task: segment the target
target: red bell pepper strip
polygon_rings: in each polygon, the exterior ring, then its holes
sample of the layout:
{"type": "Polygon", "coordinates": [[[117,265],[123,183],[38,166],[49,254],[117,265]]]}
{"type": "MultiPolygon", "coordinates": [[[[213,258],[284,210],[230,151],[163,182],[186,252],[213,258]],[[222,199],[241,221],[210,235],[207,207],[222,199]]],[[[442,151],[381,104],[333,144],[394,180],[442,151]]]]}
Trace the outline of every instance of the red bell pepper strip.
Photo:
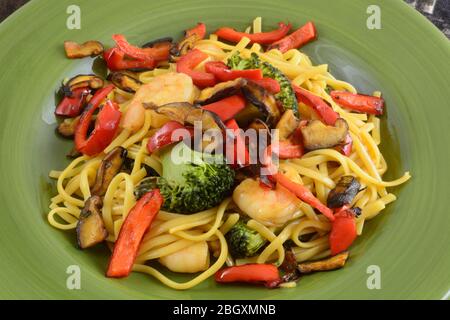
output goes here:
{"type": "Polygon", "coordinates": [[[317,37],[317,32],[315,26],[313,22],[308,22],[303,26],[298,29],[289,35],[273,43],[269,46],[268,50],[273,49],[277,49],[284,53],[288,50],[298,48],[316,39],[317,37]]]}
{"type": "Polygon", "coordinates": [[[72,96],[65,96],[61,101],[56,108],[55,113],[58,116],[71,117],[76,117],[81,114],[83,108],[86,101],[86,97],[90,92],[89,88],[85,87],[80,87],[82,88],[77,88],[72,91],[72,96]]]}
{"type": "Polygon", "coordinates": [[[154,219],[158,213],[163,201],[163,199],[158,189],[155,189],[143,195],[140,199],[130,211],[122,225],[117,241],[115,243],[113,253],[106,274],[107,277],[112,277],[116,278],[128,276],[134,263],[140,244],[145,233],[149,228],[154,219]]]}
{"type": "Polygon", "coordinates": [[[220,28],[214,33],[219,37],[228,41],[235,43],[239,42],[244,36],[250,39],[251,43],[266,44],[271,44],[276,41],[281,39],[287,35],[291,28],[291,24],[278,23],[279,28],[275,30],[268,32],[264,32],[249,34],[251,33],[240,32],[232,28],[226,27],[220,28]]]}
{"type": "Polygon", "coordinates": [[[202,109],[210,111],[214,113],[219,116],[222,121],[226,121],[234,117],[238,113],[245,108],[246,104],[245,99],[238,95],[234,95],[221,100],[201,107],[202,109]]]}
{"type": "Polygon", "coordinates": [[[118,48],[119,49],[128,56],[135,59],[143,61],[154,60],[144,49],[131,45],[122,34],[114,34],[112,37],[114,41],[115,41],[118,48]]]}
{"type": "Polygon", "coordinates": [[[260,283],[264,284],[279,280],[280,276],[277,267],[271,264],[247,264],[243,265],[223,268],[215,273],[215,281],[219,283],[231,283],[235,282],[256,283],[260,283]]]}
{"type": "Polygon", "coordinates": [[[114,71],[133,69],[146,69],[150,70],[154,68],[156,64],[156,60],[152,59],[147,60],[125,59],[125,53],[120,50],[121,49],[116,48],[112,48],[106,51],[105,51],[103,56],[109,70],[114,71]]]}
{"type": "Polygon", "coordinates": [[[339,117],[338,113],[333,110],[323,99],[306,90],[302,88],[297,86],[293,86],[297,99],[301,102],[305,104],[314,109],[323,122],[328,125],[334,125],[336,121],[339,117]]]}
{"type": "Polygon", "coordinates": [[[226,137],[226,149],[227,163],[234,167],[242,167],[248,165],[250,162],[250,155],[246,146],[244,138],[240,134],[240,129],[237,123],[233,118],[225,123],[225,126],[231,131],[233,135],[233,139],[230,141],[228,134],[226,137]]]}
{"type": "Polygon", "coordinates": [[[209,73],[200,71],[195,71],[193,70],[197,65],[209,57],[207,54],[197,49],[193,49],[179,59],[177,63],[177,72],[186,74],[192,78],[194,84],[201,88],[210,87],[216,84],[215,76],[209,73]]]}
{"type": "Polygon", "coordinates": [[[263,75],[262,70],[258,69],[236,70],[232,70],[228,68],[226,64],[220,61],[210,61],[205,64],[205,71],[212,74],[219,80],[223,82],[233,80],[239,78],[244,78],[252,80],[259,80],[263,79],[263,75]]]}
{"type": "MultiPolygon", "coordinates": [[[[276,154],[279,159],[286,159],[301,158],[304,153],[304,149],[302,145],[294,143],[291,141],[287,140],[285,141],[280,141],[276,143],[270,145],[265,149],[261,163],[266,169],[267,175],[271,176],[276,175],[277,171],[278,171],[277,167],[273,164],[273,160],[272,155],[276,154]]],[[[263,181],[263,186],[267,187],[269,186],[273,187],[274,186],[267,183],[270,181],[263,181]]]]}
{"type": "Polygon", "coordinates": [[[294,194],[301,200],[310,205],[318,210],[331,221],[334,221],[335,218],[333,214],[332,210],[325,205],[320,202],[306,187],[300,184],[296,183],[292,181],[282,173],[278,173],[273,176],[275,181],[290,191],[294,194]]]}
{"type": "Polygon", "coordinates": [[[287,140],[283,141],[279,141],[277,144],[273,144],[269,146],[271,152],[275,153],[281,159],[287,159],[300,158],[303,156],[304,152],[303,146],[299,144],[294,144],[291,142],[287,140]]]}
{"type": "Polygon", "coordinates": [[[176,121],[169,121],[160,128],[148,141],[147,146],[147,150],[152,153],[161,148],[172,143],[177,142],[182,140],[188,136],[192,136],[194,130],[190,130],[178,122],[176,121]],[[180,134],[175,140],[172,135],[176,130],[180,130],[180,134]],[[182,132],[181,130],[186,130],[182,132]]]}
{"type": "Polygon", "coordinates": [[[269,92],[273,94],[276,94],[280,92],[281,88],[279,82],[271,78],[265,77],[263,79],[259,80],[253,80],[254,82],[265,89],[269,92]]]}
{"type": "Polygon", "coordinates": [[[151,57],[157,62],[165,61],[169,59],[171,46],[172,46],[170,42],[164,42],[162,43],[157,43],[150,47],[142,48],[142,51],[147,55],[151,57]]]}
{"type": "Polygon", "coordinates": [[[75,144],[77,151],[89,156],[97,154],[104,150],[109,144],[114,137],[118,128],[121,116],[121,113],[118,108],[117,104],[111,101],[107,101],[107,102],[99,113],[96,120],[95,127],[89,137],[86,137],[90,126],[93,114],[100,105],[100,104],[114,88],[113,84],[108,86],[97,91],[88,104],[85,110],[81,116],[75,132],[75,144]]]}
{"type": "Polygon", "coordinates": [[[199,23],[194,27],[185,31],[185,36],[188,37],[193,36],[191,35],[196,35],[198,38],[200,40],[204,38],[206,34],[206,25],[203,23],[199,23]]]}
{"type": "Polygon", "coordinates": [[[329,236],[329,240],[331,255],[335,255],[344,251],[347,250],[356,238],[357,234],[355,216],[353,212],[349,210],[347,206],[344,206],[334,214],[335,219],[332,223],[331,231],[329,236]]]}
{"type": "Polygon", "coordinates": [[[332,91],[330,94],[333,100],[338,104],[345,108],[355,111],[370,114],[378,115],[382,115],[384,110],[384,98],[360,94],[354,94],[350,92],[342,91],[332,91]]]}
{"type": "Polygon", "coordinates": [[[351,154],[353,145],[353,141],[350,134],[347,134],[347,135],[344,141],[344,144],[340,146],[337,146],[335,149],[341,153],[346,156],[348,156],[351,154]]]}

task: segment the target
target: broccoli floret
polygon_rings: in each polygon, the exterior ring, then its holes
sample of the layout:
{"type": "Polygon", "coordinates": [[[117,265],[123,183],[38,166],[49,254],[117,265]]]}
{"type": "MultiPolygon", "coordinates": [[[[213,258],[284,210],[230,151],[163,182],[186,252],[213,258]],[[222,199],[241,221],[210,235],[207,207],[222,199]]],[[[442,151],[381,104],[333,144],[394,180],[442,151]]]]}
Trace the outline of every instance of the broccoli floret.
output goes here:
{"type": "Polygon", "coordinates": [[[204,154],[191,149],[184,143],[180,142],[172,148],[162,153],[161,157],[163,172],[162,177],[156,177],[146,180],[145,178],[140,185],[136,188],[135,195],[142,196],[145,192],[157,187],[160,191],[164,199],[163,209],[172,212],[187,214],[202,211],[213,207],[219,204],[225,197],[229,195],[234,183],[234,172],[226,163],[223,157],[219,155],[204,154]],[[182,154],[182,158],[178,157],[182,154]]]}
{"type": "Polygon", "coordinates": [[[262,247],[266,244],[267,240],[261,236],[258,232],[248,227],[246,223],[241,220],[238,221],[226,235],[227,242],[229,246],[229,250],[234,258],[239,258],[250,257],[255,256],[262,247]]]}
{"type": "Polygon", "coordinates": [[[298,103],[293,89],[290,80],[278,69],[273,66],[267,62],[262,62],[257,54],[253,52],[251,55],[250,59],[245,59],[240,56],[239,52],[235,52],[228,60],[227,65],[232,69],[236,69],[240,70],[247,69],[261,69],[263,73],[264,77],[268,77],[274,79],[279,83],[281,88],[280,92],[275,95],[276,99],[281,102],[281,103],[285,109],[292,109],[297,117],[298,115],[298,103]]]}
{"type": "Polygon", "coordinates": [[[250,59],[244,59],[240,57],[239,52],[235,52],[232,56],[230,56],[227,62],[227,64],[230,69],[239,70],[252,69],[252,63],[250,59]]]}

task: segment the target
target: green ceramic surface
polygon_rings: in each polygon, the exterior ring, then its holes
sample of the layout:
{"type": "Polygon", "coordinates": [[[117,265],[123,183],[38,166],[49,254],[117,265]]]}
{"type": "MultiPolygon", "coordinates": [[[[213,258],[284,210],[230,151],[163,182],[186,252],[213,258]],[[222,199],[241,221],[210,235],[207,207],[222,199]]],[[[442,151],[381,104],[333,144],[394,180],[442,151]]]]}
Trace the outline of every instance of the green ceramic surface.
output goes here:
{"type": "Polygon", "coordinates": [[[448,132],[450,120],[450,42],[429,22],[401,1],[356,0],[280,0],[276,1],[262,0],[154,0],[150,1],[138,0],[33,0],[0,25],[0,215],[0,298],[81,299],[201,299],[253,298],[258,299],[318,299],[447,298],[450,287],[450,213],[448,209],[450,172],[450,136],[448,132]],[[345,269],[303,277],[295,289],[268,290],[262,287],[240,286],[218,286],[212,281],[206,281],[196,288],[183,292],[170,289],[148,276],[134,273],[128,279],[114,280],[105,278],[104,273],[108,258],[108,252],[102,248],[82,252],[75,247],[74,233],[55,230],[47,224],[46,212],[54,187],[47,175],[50,170],[63,168],[67,162],[64,157],[71,145],[55,135],[54,93],[63,78],[91,70],[92,59],[70,61],[64,57],[63,40],[85,41],[93,38],[112,46],[111,34],[124,33],[132,43],[142,43],[163,36],[181,36],[181,31],[199,21],[205,22],[210,32],[223,24],[243,29],[257,16],[263,16],[264,29],[274,28],[278,21],[292,21],[296,27],[311,19],[316,23],[320,39],[304,48],[315,64],[328,63],[331,71],[336,77],[351,82],[362,92],[382,91],[387,102],[387,114],[382,117],[383,151],[390,166],[385,178],[390,180],[409,170],[414,177],[407,184],[391,190],[400,198],[378,217],[367,224],[363,234],[352,247],[350,259],[345,269]],[[81,269],[81,290],[67,290],[66,285],[66,268],[71,265],[79,265],[81,269]],[[81,8],[81,30],[66,29],[67,7],[74,4],[81,8]],[[366,26],[368,5],[378,5],[381,10],[381,30],[369,30],[366,26]],[[369,290],[366,285],[367,267],[377,265],[381,270],[381,290],[369,290]]]}

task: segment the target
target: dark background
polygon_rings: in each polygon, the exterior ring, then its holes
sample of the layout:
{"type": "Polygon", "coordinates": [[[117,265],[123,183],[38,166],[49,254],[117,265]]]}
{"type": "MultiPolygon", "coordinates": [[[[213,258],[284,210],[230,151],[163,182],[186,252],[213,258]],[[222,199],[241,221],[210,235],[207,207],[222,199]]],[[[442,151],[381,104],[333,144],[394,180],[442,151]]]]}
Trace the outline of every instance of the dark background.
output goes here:
{"type": "MultiPolygon", "coordinates": [[[[450,0],[404,0],[423,14],[430,20],[450,39],[450,0]]],[[[0,0],[0,22],[4,20],[8,16],[24,4],[30,0],[0,0]]]]}

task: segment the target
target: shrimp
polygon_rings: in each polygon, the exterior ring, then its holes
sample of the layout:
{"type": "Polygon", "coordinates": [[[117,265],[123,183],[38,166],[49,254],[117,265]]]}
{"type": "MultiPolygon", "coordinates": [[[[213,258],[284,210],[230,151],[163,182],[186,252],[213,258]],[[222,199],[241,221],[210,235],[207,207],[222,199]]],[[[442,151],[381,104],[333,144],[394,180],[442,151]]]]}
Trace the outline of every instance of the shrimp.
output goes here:
{"type": "Polygon", "coordinates": [[[148,83],[140,87],[131,101],[126,111],[122,125],[123,128],[135,132],[143,126],[145,113],[144,104],[159,106],[170,103],[177,102],[187,102],[192,103],[197,97],[200,91],[194,86],[191,78],[184,74],[171,72],[154,77],[149,83],[148,83]]]}
{"type": "Polygon", "coordinates": [[[235,203],[243,212],[253,219],[267,226],[281,226],[291,220],[300,216],[301,212],[300,208],[301,202],[297,197],[282,186],[278,185],[274,190],[263,188],[260,186],[258,181],[248,178],[240,183],[235,189],[233,193],[233,199],[235,203]]]}
{"type": "Polygon", "coordinates": [[[209,250],[208,245],[206,241],[194,243],[193,244],[181,250],[160,258],[159,262],[170,270],[174,272],[183,273],[194,273],[198,272],[203,271],[209,268],[210,261],[209,250]]]}

